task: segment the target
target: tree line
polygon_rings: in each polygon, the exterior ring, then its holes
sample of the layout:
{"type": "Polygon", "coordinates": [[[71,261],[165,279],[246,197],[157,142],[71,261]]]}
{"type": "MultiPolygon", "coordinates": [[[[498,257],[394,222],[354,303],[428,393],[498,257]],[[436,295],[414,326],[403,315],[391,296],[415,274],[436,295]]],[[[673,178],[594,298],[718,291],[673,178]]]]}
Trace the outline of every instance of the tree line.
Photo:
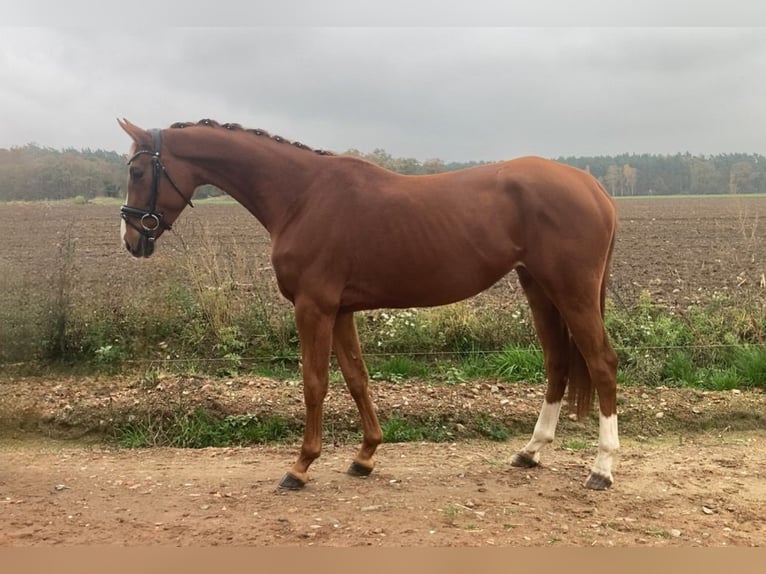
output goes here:
{"type": "Polygon", "coordinates": [[[70,149],[59,150],[30,144],[26,146],[0,150],[0,201],[21,200],[25,201],[66,199],[81,196],[88,200],[97,197],[117,197],[123,194],[127,174],[124,156],[115,152],[84,149],[80,150],[70,149]]]}
{"type": "MultiPolygon", "coordinates": [[[[710,194],[730,193],[735,194],[766,193],[766,157],[758,154],[735,153],[704,156],[678,153],[674,155],[639,154],[587,157],[558,157],[558,161],[589,171],[615,196],[710,194]]],[[[88,200],[98,197],[121,197],[125,194],[126,170],[126,156],[112,151],[68,148],[60,150],[30,144],[23,147],[0,149],[0,201],[25,201],[66,199],[78,197],[88,200]]],[[[490,163],[486,161],[447,162],[437,159],[396,158],[380,147],[367,154],[351,148],[346,154],[362,158],[396,172],[411,175],[432,174],[490,163]]],[[[223,193],[211,186],[206,186],[195,193],[198,198],[223,193]]]]}
{"type": "Polygon", "coordinates": [[[758,154],[735,153],[704,156],[678,153],[674,155],[636,154],[626,154],[614,156],[558,158],[562,162],[590,171],[614,196],[696,194],[704,195],[725,193],[738,194],[766,193],[766,157],[758,154]]]}

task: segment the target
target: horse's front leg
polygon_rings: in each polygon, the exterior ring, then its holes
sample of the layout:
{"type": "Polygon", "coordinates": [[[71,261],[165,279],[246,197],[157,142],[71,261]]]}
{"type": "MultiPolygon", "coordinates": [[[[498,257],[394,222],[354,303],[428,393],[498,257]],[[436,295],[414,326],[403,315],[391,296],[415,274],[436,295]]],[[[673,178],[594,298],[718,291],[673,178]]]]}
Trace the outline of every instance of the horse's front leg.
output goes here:
{"type": "Polygon", "coordinates": [[[303,442],[298,459],[279,483],[279,487],[293,490],[302,488],[308,482],[308,469],[312,462],[320,455],[322,444],[323,403],[328,389],[329,373],[329,361],[335,312],[324,312],[311,301],[296,301],[295,314],[301,347],[303,385],[306,417],[303,442]]]}
{"type": "Polygon", "coordinates": [[[358,408],[363,428],[363,439],[361,447],[348,470],[350,474],[358,476],[366,476],[370,474],[375,464],[373,456],[377,447],[382,442],[382,434],[378,419],[369,392],[369,376],[362,357],[358,335],[352,312],[340,312],[336,319],[333,336],[333,345],[338,362],[349,390],[358,408]]]}

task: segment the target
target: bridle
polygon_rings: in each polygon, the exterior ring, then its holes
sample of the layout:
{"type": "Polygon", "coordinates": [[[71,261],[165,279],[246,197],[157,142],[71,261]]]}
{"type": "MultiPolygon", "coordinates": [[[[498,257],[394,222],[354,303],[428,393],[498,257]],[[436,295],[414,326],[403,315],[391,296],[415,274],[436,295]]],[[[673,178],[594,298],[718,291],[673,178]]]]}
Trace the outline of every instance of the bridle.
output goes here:
{"type": "Polygon", "coordinates": [[[192,201],[184,195],[168,173],[160,158],[161,144],[161,129],[150,130],[153,140],[153,150],[143,149],[139,150],[126,162],[129,166],[138,156],[148,154],[152,156],[152,178],[149,202],[146,209],[122,205],[120,209],[121,218],[129,225],[138,231],[147,241],[152,242],[156,239],[157,231],[161,228],[165,230],[171,230],[171,225],[165,221],[162,213],[155,210],[159,191],[159,186],[163,175],[167,178],[173,188],[189,207],[194,207],[192,201]],[[134,223],[131,218],[138,219],[140,226],[134,223]]]}

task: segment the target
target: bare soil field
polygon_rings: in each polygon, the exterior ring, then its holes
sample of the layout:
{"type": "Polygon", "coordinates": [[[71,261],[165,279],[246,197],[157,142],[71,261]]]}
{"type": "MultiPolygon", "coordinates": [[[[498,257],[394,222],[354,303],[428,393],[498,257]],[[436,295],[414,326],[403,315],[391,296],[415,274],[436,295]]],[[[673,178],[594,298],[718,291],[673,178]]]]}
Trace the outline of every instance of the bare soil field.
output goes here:
{"type": "Polygon", "coordinates": [[[766,299],[766,197],[726,197],[633,198],[617,200],[620,223],[612,268],[612,296],[616,293],[628,302],[633,302],[643,288],[648,290],[653,301],[682,306],[707,299],[715,292],[746,298],[766,299]]]}
{"type": "MultiPolygon", "coordinates": [[[[687,197],[621,198],[617,200],[620,224],[612,269],[611,294],[626,304],[634,302],[642,290],[647,289],[655,301],[681,306],[705,299],[715,292],[766,299],[766,197],[731,196],[727,197],[687,197]]],[[[247,211],[237,204],[200,204],[196,209],[187,209],[176,226],[176,233],[165,234],[154,257],[145,261],[132,260],[120,243],[118,207],[113,205],[50,203],[0,205],[0,227],[5,230],[4,249],[0,251],[0,286],[3,278],[32,289],[55,270],[61,258],[61,246],[68,234],[74,241],[73,265],[77,275],[78,292],[86,296],[91,289],[133,289],[149,276],[158,282],[186,241],[192,249],[202,238],[215,244],[245,251],[255,267],[263,273],[266,284],[273,279],[269,263],[269,240],[267,234],[247,211]]],[[[509,304],[522,295],[512,272],[491,289],[475,298],[476,305],[509,304]]]]}
{"type": "MultiPolygon", "coordinates": [[[[219,413],[272,413],[301,420],[304,409],[298,381],[280,382],[257,378],[227,380],[168,377],[149,385],[129,378],[0,378],[0,546],[116,544],[114,545],[535,546],[763,546],[766,542],[766,396],[762,391],[706,392],[684,389],[620,389],[622,449],[615,471],[615,486],[607,492],[589,492],[581,486],[595,453],[596,421],[574,421],[562,416],[558,438],[544,453],[540,469],[510,469],[510,456],[528,440],[542,399],[542,387],[482,381],[453,385],[433,385],[428,381],[373,384],[373,397],[382,418],[398,413],[438,417],[454,436],[454,442],[382,444],[375,473],[363,480],[344,474],[357,446],[347,436],[358,424],[349,394],[334,385],[326,407],[325,453],[312,467],[312,479],[302,492],[282,492],[275,485],[297,455],[297,444],[233,448],[124,450],[102,439],[101,427],[146,409],[198,404],[219,413]],[[506,442],[480,441],[461,435],[465,416],[479,413],[504,424],[513,436],[506,442]]],[[[704,300],[717,292],[763,303],[765,296],[766,199],[759,197],[722,198],[646,198],[617,200],[621,223],[613,265],[611,295],[629,305],[646,289],[655,301],[682,306],[704,300]]],[[[200,229],[224,246],[240,245],[269,281],[268,236],[244,209],[236,205],[203,204],[183,216],[176,235],[165,236],[154,259],[136,262],[120,246],[118,207],[99,205],[0,205],[0,224],[5,232],[0,258],[0,289],[31,290],[43,288],[60,263],[67,236],[75,242],[71,254],[79,298],[142,289],[161,279],[183,244],[200,240],[200,229]]],[[[512,274],[475,300],[478,305],[513,304],[521,295],[512,274]]]]}

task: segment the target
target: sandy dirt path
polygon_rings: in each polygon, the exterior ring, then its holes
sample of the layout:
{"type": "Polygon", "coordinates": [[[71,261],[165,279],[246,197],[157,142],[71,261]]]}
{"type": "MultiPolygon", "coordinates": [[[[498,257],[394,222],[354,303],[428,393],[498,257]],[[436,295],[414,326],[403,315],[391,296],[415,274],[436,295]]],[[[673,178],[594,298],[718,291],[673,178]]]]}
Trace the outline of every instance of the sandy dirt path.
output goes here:
{"type": "Polygon", "coordinates": [[[552,545],[601,546],[764,546],[766,535],[766,432],[745,432],[633,441],[625,439],[615,473],[616,485],[608,492],[592,492],[580,487],[594,453],[590,449],[568,450],[556,443],[544,453],[543,467],[531,470],[510,469],[508,462],[516,444],[487,442],[385,444],[380,447],[377,470],[367,479],[349,477],[344,471],[354,452],[353,446],[328,447],[312,467],[312,480],[302,492],[279,492],[275,485],[297,453],[294,446],[209,449],[167,449],[127,450],[74,442],[26,438],[4,438],[0,446],[0,545],[88,545],[92,544],[202,546],[228,545],[423,546],[540,546],[552,545]]]}

